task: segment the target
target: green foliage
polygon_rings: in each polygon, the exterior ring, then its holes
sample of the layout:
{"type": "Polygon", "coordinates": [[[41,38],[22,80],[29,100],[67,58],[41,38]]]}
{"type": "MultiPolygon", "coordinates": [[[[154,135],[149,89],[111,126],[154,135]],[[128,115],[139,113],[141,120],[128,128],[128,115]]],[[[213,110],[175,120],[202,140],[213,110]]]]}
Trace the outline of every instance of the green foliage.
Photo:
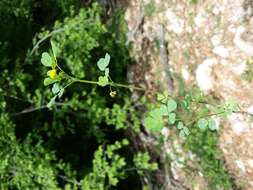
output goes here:
{"type": "MultiPolygon", "coordinates": [[[[136,131],[140,130],[141,123],[139,117],[128,98],[122,98],[126,91],[117,90],[117,95],[114,102],[97,87],[80,85],[73,76],[93,80],[98,84],[97,80],[101,73],[94,63],[107,52],[114,52],[113,55],[106,54],[105,58],[106,64],[102,64],[104,76],[112,83],[108,66],[109,61],[118,70],[112,72],[115,79],[120,81],[125,80],[126,65],[131,62],[127,54],[127,50],[123,36],[122,29],[114,33],[115,37],[107,36],[112,34],[106,31],[106,23],[102,23],[100,16],[100,7],[96,4],[84,9],[77,11],[80,7],[70,7],[75,4],[71,1],[55,1],[55,5],[50,7],[46,6],[49,1],[38,2],[34,4],[27,0],[25,4],[19,5],[22,1],[4,1],[4,5],[0,7],[0,16],[4,15],[18,7],[27,11],[27,16],[18,13],[16,18],[11,13],[9,18],[12,22],[2,28],[0,55],[1,84],[0,93],[5,95],[0,97],[1,128],[0,135],[0,152],[1,156],[0,167],[0,189],[81,189],[85,184],[92,188],[106,189],[112,186],[116,189],[119,182],[131,175],[137,176],[136,173],[126,175],[124,169],[130,166],[118,149],[127,144],[125,139],[119,144],[104,146],[116,138],[121,139],[122,135],[122,130],[131,127],[136,131]],[[41,21],[34,17],[38,11],[40,11],[41,21]],[[17,30],[13,29],[11,23],[18,23],[17,30]],[[27,35],[30,38],[20,38],[20,33],[27,35]],[[13,41],[9,35],[19,39],[13,41]],[[14,31],[19,31],[19,35],[15,35],[14,31]],[[47,51],[49,45],[51,45],[51,51],[47,51]],[[18,22],[14,19],[21,20],[24,22],[18,22]],[[33,26],[35,20],[38,25],[33,26]],[[98,175],[100,183],[96,181],[98,175]],[[40,61],[44,67],[39,66],[40,61]],[[104,174],[99,171],[106,170],[104,174]],[[51,18],[54,13],[58,14],[51,18]],[[106,154],[106,161],[103,160],[106,154]],[[65,73],[59,69],[64,69],[65,73]],[[50,110],[45,108],[50,106],[50,110]],[[77,179],[82,179],[80,183],[77,179]],[[95,151],[94,159],[92,156],[95,151]]],[[[119,23],[107,23],[116,29],[118,24],[123,25],[123,21],[117,19],[119,23]]],[[[127,156],[133,157],[133,151],[128,151],[127,156]]],[[[114,95],[116,90],[114,86],[110,86],[114,95]]],[[[119,13],[117,18],[124,18],[119,13]]],[[[112,32],[112,27],[108,29],[112,32]]]]}
{"type": "Polygon", "coordinates": [[[97,65],[100,70],[101,71],[105,71],[108,65],[109,65],[110,60],[110,56],[107,52],[104,58],[100,58],[98,62],[97,61],[97,65]]]}
{"type": "Polygon", "coordinates": [[[48,67],[52,67],[52,63],[51,56],[46,52],[45,51],[42,55],[41,59],[41,63],[45,66],[48,67]]]}
{"type": "Polygon", "coordinates": [[[201,130],[205,130],[206,129],[208,125],[208,121],[206,119],[202,118],[198,121],[197,126],[198,124],[198,126],[201,130]]]}
{"type": "Polygon", "coordinates": [[[119,179],[126,178],[125,174],[124,170],[123,170],[126,165],[126,163],[125,159],[115,152],[117,151],[124,146],[128,145],[128,140],[124,139],[120,142],[116,141],[115,144],[106,146],[105,150],[104,151],[102,146],[100,146],[94,155],[93,165],[93,169],[91,173],[84,178],[81,182],[83,190],[106,190],[113,186],[116,186],[119,181],[119,179]]]}
{"type": "MultiPolygon", "coordinates": [[[[55,47],[57,47],[57,53],[59,58],[64,58],[64,61],[70,70],[71,74],[79,78],[84,78],[87,73],[88,68],[90,72],[94,72],[95,68],[92,69],[89,65],[90,63],[91,56],[90,52],[99,46],[98,42],[100,37],[106,32],[105,26],[102,23],[99,16],[100,12],[99,6],[94,4],[93,9],[84,10],[80,10],[79,14],[72,18],[65,18],[63,22],[56,22],[55,26],[55,30],[59,30],[62,31],[52,36],[52,40],[55,47]]],[[[91,78],[94,79],[94,77],[91,78]]]]}
{"type": "Polygon", "coordinates": [[[140,175],[144,175],[145,172],[150,172],[154,171],[158,169],[158,167],[157,163],[153,162],[150,162],[150,157],[148,153],[147,152],[143,153],[139,152],[140,153],[137,153],[134,157],[133,161],[136,168],[137,168],[138,172],[140,175]]]}
{"type": "Polygon", "coordinates": [[[0,189],[57,189],[58,183],[56,179],[57,168],[61,167],[61,165],[54,165],[55,158],[54,154],[44,149],[40,142],[33,145],[29,137],[25,140],[23,142],[19,142],[16,138],[14,129],[15,125],[11,122],[9,116],[2,113],[0,116],[0,125],[1,129],[0,136],[0,146],[1,150],[0,154],[1,158],[0,163],[0,189]]]}
{"type": "Polygon", "coordinates": [[[174,124],[176,120],[176,114],[172,112],[177,110],[177,102],[173,99],[168,97],[168,93],[164,92],[163,94],[158,93],[157,96],[157,101],[161,103],[159,107],[160,108],[150,109],[152,110],[148,113],[146,118],[145,119],[145,126],[149,129],[153,131],[161,131],[161,130],[164,126],[164,116],[166,117],[166,121],[170,124],[174,124]]]}
{"type": "MultiPolygon", "coordinates": [[[[134,153],[128,146],[125,154],[122,150],[128,145],[128,141],[124,139],[125,131],[129,129],[137,133],[142,129],[142,113],[136,109],[136,103],[132,103],[127,89],[144,91],[142,88],[126,85],[126,68],[131,62],[126,45],[124,15],[119,11],[115,13],[115,17],[108,20],[101,18],[101,11],[98,4],[94,4],[87,8],[81,8],[77,1],[56,0],[52,7],[52,1],[48,0],[39,2],[30,0],[12,1],[2,0],[0,4],[0,16],[4,22],[0,24],[1,31],[0,44],[0,68],[2,77],[0,81],[0,112],[0,182],[0,189],[104,189],[117,189],[120,183],[132,175],[138,180],[140,176],[147,175],[158,168],[147,153],[134,153]],[[127,172],[134,168],[135,174],[127,172]],[[26,35],[20,39],[20,34],[26,35]],[[40,68],[39,61],[44,66],[40,68]],[[41,18],[37,17],[39,11],[41,18]],[[111,75],[116,82],[112,81],[111,75]]],[[[143,107],[148,109],[144,122],[145,127],[153,132],[160,132],[163,127],[178,128],[179,136],[189,144],[187,148],[197,154],[203,161],[201,165],[212,187],[230,187],[231,183],[217,151],[216,142],[214,132],[218,127],[215,121],[215,116],[225,117],[239,109],[237,103],[230,101],[220,106],[212,106],[208,105],[209,98],[200,93],[190,93],[178,96],[173,94],[152,92],[155,97],[157,93],[157,100],[156,104],[146,103],[141,103],[143,107]]],[[[145,15],[150,16],[155,10],[151,1],[145,8],[145,15]]]]}
{"type": "Polygon", "coordinates": [[[98,85],[104,87],[107,85],[108,85],[109,82],[108,77],[104,76],[100,76],[98,79],[98,85]]]}
{"type": "Polygon", "coordinates": [[[163,113],[161,113],[161,109],[157,108],[152,110],[148,113],[148,115],[145,119],[145,126],[149,129],[153,131],[161,131],[161,130],[164,126],[164,124],[162,116],[163,113]]]}
{"type": "MultiPolygon", "coordinates": [[[[157,95],[157,99],[161,104],[160,103],[160,108],[153,109],[152,108],[145,119],[145,126],[149,129],[155,132],[156,131],[161,131],[162,128],[166,126],[166,124],[172,126],[174,123],[175,125],[179,131],[179,137],[184,140],[190,135],[190,131],[188,127],[184,125],[184,121],[179,118],[177,118],[177,114],[174,112],[176,112],[178,107],[178,103],[173,99],[169,97],[169,96],[165,91],[163,94],[159,94],[157,95]]],[[[185,109],[185,105],[181,105],[182,108],[185,109]]]]}
{"type": "Polygon", "coordinates": [[[227,190],[232,189],[236,189],[235,185],[229,174],[228,174],[224,165],[224,159],[221,152],[218,147],[218,139],[217,135],[209,130],[204,131],[200,132],[197,128],[193,128],[191,131],[191,135],[186,139],[185,145],[186,149],[197,155],[199,159],[199,163],[201,167],[201,171],[204,175],[205,179],[206,178],[209,185],[210,189],[215,190],[222,189],[227,190]]]}
{"type": "MultiPolygon", "coordinates": [[[[230,189],[236,189],[235,185],[224,165],[224,159],[220,150],[218,146],[218,136],[216,132],[219,128],[217,118],[221,119],[229,115],[234,111],[238,110],[237,104],[233,101],[229,101],[225,103],[220,105],[211,98],[206,96],[205,96],[196,89],[192,89],[192,91],[188,92],[184,99],[181,99],[180,110],[181,118],[184,118],[184,120],[188,120],[187,127],[191,133],[185,138],[184,144],[185,150],[190,152],[197,156],[196,162],[198,162],[202,172],[208,184],[210,189],[214,190],[223,189],[229,190],[230,189]]],[[[182,129],[185,127],[182,123],[178,128],[182,129]]],[[[191,168],[188,168],[192,170],[191,166],[187,166],[191,168]]]]}
{"type": "Polygon", "coordinates": [[[175,100],[171,99],[169,101],[168,99],[167,106],[167,110],[169,113],[175,110],[176,110],[177,106],[177,104],[175,100]]]}

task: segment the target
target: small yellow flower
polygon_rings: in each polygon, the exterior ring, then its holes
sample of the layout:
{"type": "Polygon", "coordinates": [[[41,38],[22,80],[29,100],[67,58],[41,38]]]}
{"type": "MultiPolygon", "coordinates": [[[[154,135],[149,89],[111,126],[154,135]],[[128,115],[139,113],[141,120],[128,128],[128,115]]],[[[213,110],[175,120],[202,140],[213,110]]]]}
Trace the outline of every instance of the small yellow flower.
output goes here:
{"type": "Polygon", "coordinates": [[[111,91],[110,94],[110,95],[113,99],[116,95],[116,91],[111,91]]]}
{"type": "Polygon", "coordinates": [[[48,75],[51,79],[55,79],[57,75],[57,73],[55,69],[51,69],[53,70],[48,71],[47,75],[48,73],[48,75]]]}

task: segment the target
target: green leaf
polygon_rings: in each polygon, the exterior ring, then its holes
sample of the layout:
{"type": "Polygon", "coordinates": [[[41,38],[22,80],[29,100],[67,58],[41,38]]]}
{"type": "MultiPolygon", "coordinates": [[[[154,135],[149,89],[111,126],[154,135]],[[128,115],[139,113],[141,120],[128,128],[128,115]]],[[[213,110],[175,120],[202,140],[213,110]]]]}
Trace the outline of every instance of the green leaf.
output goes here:
{"type": "Polygon", "coordinates": [[[57,96],[57,95],[53,97],[47,105],[48,108],[50,108],[55,104],[55,100],[57,96]]]}
{"type": "Polygon", "coordinates": [[[167,116],[169,114],[166,106],[165,105],[161,105],[160,108],[160,112],[162,116],[167,116]]]}
{"type": "Polygon", "coordinates": [[[170,124],[174,124],[176,120],[176,114],[174,113],[170,113],[169,116],[169,122],[170,124]]]}
{"type": "Polygon", "coordinates": [[[209,129],[213,131],[218,130],[218,126],[215,121],[215,120],[211,118],[211,119],[208,120],[208,125],[209,129]]]}
{"type": "Polygon", "coordinates": [[[109,65],[110,59],[110,55],[107,53],[106,52],[105,58],[100,58],[98,62],[97,63],[98,68],[102,71],[105,71],[106,67],[109,65]]]}
{"type": "Polygon", "coordinates": [[[110,55],[107,53],[106,52],[105,59],[106,63],[109,64],[110,60],[110,55]]]}
{"type": "Polygon", "coordinates": [[[44,81],[44,86],[47,86],[56,82],[58,81],[53,79],[52,79],[48,77],[49,78],[45,78],[44,81]]]}
{"type": "Polygon", "coordinates": [[[129,141],[127,139],[123,139],[122,141],[122,145],[126,145],[124,146],[129,145],[129,141]]]}
{"type": "Polygon", "coordinates": [[[52,40],[50,41],[51,43],[51,45],[54,57],[56,60],[59,50],[58,48],[52,40]]]}
{"type": "Polygon", "coordinates": [[[49,67],[53,66],[52,65],[52,60],[50,55],[46,52],[44,52],[43,54],[42,52],[41,62],[44,66],[49,67]]]}
{"type": "Polygon", "coordinates": [[[160,110],[158,107],[157,109],[151,110],[148,115],[145,119],[144,121],[145,127],[146,127],[150,130],[155,132],[160,131],[161,131],[161,130],[164,126],[161,113],[160,114],[160,110]]]}
{"type": "Polygon", "coordinates": [[[202,130],[205,130],[208,124],[208,121],[206,119],[202,118],[200,119],[199,119],[197,123],[198,127],[202,130]]]}
{"type": "Polygon", "coordinates": [[[163,123],[152,117],[146,117],[144,123],[145,121],[145,126],[150,130],[155,132],[160,131],[161,131],[164,126],[163,123]]]}
{"type": "Polygon", "coordinates": [[[158,101],[162,101],[164,99],[164,95],[160,93],[157,94],[157,99],[158,101]]]}
{"type": "Polygon", "coordinates": [[[64,92],[64,88],[62,88],[58,94],[58,97],[61,98],[64,92]]]}
{"type": "Polygon", "coordinates": [[[184,124],[181,122],[180,122],[177,124],[177,128],[181,130],[182,128],[183,130],[184,124]]]}
{"type": "Polygon", "coordinates": [[[182,108],[184,109],[188,109],[189,106],[187,101],[186,100],[182,100],[181,103],[182,108]]]}
{"type": "Polygon", "coordinates": [[[109,82],[108,77],[104,76],[100,76],[98,80],[98,85],[103,87],[109,84],[109,82]]]}
{"type": "Polygon", "coordinates": [[[52,88],[52,90],[53,94],[57,94],[60,90],[60,87],[58,83],[55,83],[52,88]]]}
{"type": "Polygon", "coordinates": [[[56,59],[52,59],[52,64],[51,66],[54,70],[56,67],[56,59]]]}
{"type": "Polygon", "coordinates": [[[168,97],[168,93],[169,92],[165,91],[162,93],[158,93],[157,96],[157,101],[159,101],[163,103],[166,103],[168,97]]]}
{"type": "Polygon", "coordinates": [[[184,131],[182,130],[179,132],[179,136],[182,140],[186,140],[186,135],[184,131]]]}
{"type": "Polygon", "coordinates": [[[106,68],[105,71],[105,76],[108,77],[109,77],[109,68],[106,68]]]}
{"type": "Polygon", "coordinates": [[[186,136],[190,135],[190,131],[189,131],[188,127],[183,127],[183,129],[182,129],[184,132],[186,136]]]}
{"type": "Polygon", "coordinates": [[[167,106],[168,112],[172,112],[172,111],[176,110],[177,106],[177,104],[175,100],[171,99],[169,101],[168,99],[167,106]]]}

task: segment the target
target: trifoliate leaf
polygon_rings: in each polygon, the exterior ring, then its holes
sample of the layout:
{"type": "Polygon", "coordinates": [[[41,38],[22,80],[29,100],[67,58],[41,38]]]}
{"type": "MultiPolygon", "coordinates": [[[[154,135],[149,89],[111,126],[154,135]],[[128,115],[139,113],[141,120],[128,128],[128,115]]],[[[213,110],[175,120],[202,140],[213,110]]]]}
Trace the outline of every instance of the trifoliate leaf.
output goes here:
{"type": "Polygon", "coordinates": [[[208,126],[210,130],[215,131],[213,130],[218,130],[218,126],[215,121],[215,120],[211,118],[211,119],[208,120],[208,126]]]}
{"type": "Polygon", "coordinates": [[[166,91],[162,93],[158,93],[157,96],[157,101],[159,101],[163,103],[166,103],[168,96],[168,92],[166,91]]]}
{"type": "Polygon", "coordinates": [[[58,81],[53,79],[52,79],[48,77],[49,78],[45,78],[44,81],[44,86],[47,86],[56,82],[58,81]]]}
{"type": "Polygon", "coordinates": [[[160,112],[162,116],[167,116],[168,114],[167,107],[165,105],[161,105],[160,108],[160,112]]]}
{"type": "Polygon", "coordinates": [[[160,93],[157,94],[157,99],[158,101],[162,101],[164,99],[164,95],[160,93]]]}
{"type": "Polygon", "coordinates": [[[60,87],[58,83],[55,83],[52,88],[52,90],[53,94],[57,94],[60,90],[60,87]]]}
{"type": "Polygon", "coordinates": [[[104,76],[100,76],[98,80],[98,85],[103,87],[109,84],[109,82],[108,77],[104,76]]]}
{"type": "Polygon", "coordinates": [[[41,62],[44,66],[49,67],[53,66],[52,65],[52,60],[50,55],[46,52],[44,52],[43,54],[42,52],[41,62]]]}
{"type": "Polygon", "coordinates": [[[190,133],[189,129],[187,128],[189,127],[183,127],[183,129],[182,129],[184,132],[187,137],[190,133]]]}
{"type": "Polygon", "coordinates": [[[105,58],[100,58],[98,62],[97,63],[98,68],[102,71],[105,71],[106,67],[109,65],[110,59],[110,55],[107,53],[106,52],[105,58]]]}
{"type": "Polygon", "coordinates": [[[169,116],[169,122],[170,124],[174,124],[176,120],[176,114],[174,113],[170,113],[169,116]]]}
{"type": "Polygon", "coordinates": [[[169,101],[168,99],[167,106],[168,112],[172,112],[172,111],[176,110],[177,106],[177,104],[175,100],[171,99],[169,101]]]}
{"type": "Polygon", "coordinates": [[[200,119],[199,119],[197,123],[198,127],[202,130],[205,130],[208,124],[208,121],[206,119],[202,118],[200,119]]]}
{"type": "Polygon", "coordinates": [[[145,121],[145,126],[150,130],[155,132],[160,131],[161,131],[164,126],[163,123],[152,117],[146,117],[144,123],[145,121]]]}
{"type": "Polygon", "coordinates": [[[180,122],[177,124],[177,128],[181,130],[182,128],[183,130],[184,124],[181,122],[180,122]]]}
{"type": "Polygon", "coordinates": [[[157,109],[151,110],[148,115],[145,119],[144,121],[145,127],[146,127],[150,130],[155,132],[157,131],[161,131],[164,126],[161,113],[160,114],[160,110],[158,107],[157,109]]]}

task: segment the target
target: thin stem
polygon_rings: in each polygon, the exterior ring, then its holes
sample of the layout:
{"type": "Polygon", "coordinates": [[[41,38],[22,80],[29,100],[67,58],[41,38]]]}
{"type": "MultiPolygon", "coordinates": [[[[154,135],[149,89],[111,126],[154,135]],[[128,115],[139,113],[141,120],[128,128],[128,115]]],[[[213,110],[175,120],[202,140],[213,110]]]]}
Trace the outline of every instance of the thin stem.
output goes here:
{"type": "MultiPolygon", "coordinates": [[[[23,110],[17,113],[12,114],[12,116],[19,116],[20,115],[29,113],[45,109],[47,108],[47,105],[43,105],[39,107],[30,107],[23,110]]],[[[54,104],[57,106],[61,106],[66,105],[66,104],[58,102],[54,104]]]]}
{"type": "Polygon", "coordinates": [[[80,182],[73,180],[70,179],[65,176],[61,175],[57,175],[58,177],[65,181],[70,183],[75,184],[79,187],[81,187],[82,186],[81,182],[80,182]]]}
{"type": "MultiPolygon", "coordinates": [[[[112,82],[108,83],[108,85],[116,87],[119,87],[131,89],[142,91],[146,91],[146,89],[139,87],[137,87],[129,85],[122,84],[118,83],[117,83],[112,82]]],[[[99,83],[97,81],[93,81],[81,79],[78,79],[74,78],[72,79],[76,82],[85,83],[98,85],[99,83]]]]}
{"type": "Polygon", "coordinates": [[[96,81],[92,81],[88,80],[80,79],[73,78],[73,81],[83,83],[93,84],[98,85],[98,82],[96,81]]]}
{"type": "Polygon", "coordinates": [[[30,54],[30,56],[33,54],[36,49],[38,49],[39,45],[44,41],[49,38],[54,34],[59,33],[64,31],[64,28],[60,28],[60,29],[55,30],[51,32],[47,35],[45,36],[36,43],[32,50],[30,54]]]}
{"type": "MultiPolygon", "coordinates": [[[[33,104],[33,102],[29,100],[23,99],[13,95],[9,95],[5,93],[2,94],[2,95],[10,98],[24,102],[29,102],[27,103],[33,104]]],[[[2,92],[1,91],[1,93],[2,93],[2,92]]]]}
{"type": "Polygon", "coordinates": [[[131,85],[127,85],[118,83],[109,83],[109,85],[116,87],[120,87],[125,88],[132,89],[140,91],[147,91],[149,90],[140,87],[136,87],[131,85]]]}
{"type": "Polygon", "coordinates": [[[58,65],[57,60],[56,62],[56,66],[59,70],[65,74],[66,74],[64,70],[58,65]]]}
{"type": "MultiPolygon", "coordinates": [[[[144,91],[148,92],[148,90],[144,88],[132,86],[133,85],[127,85],[113,82],[113,81],[110,77],[109,75],[109,79],[112,81],[108,83],[108,85],[116,87],[126,88],[128,89],[132,89],[140,91],[144,91]]],[[[75,82],[86,83],[90,84],[99,85],[99,82],[97,81],[93,81],[82,79],[75,78],[68,75],[57,63],[57,60],[56,63],[57,68],[68,76],[74,81],[68,85],[66,86],[68,86],[75,82]]]]}
{"type": "Polygon", "coordinates": [[[214,116],[220,115],[226,112],[223,112],[225,111],[221,112],[215,113],[204,115],[203,115],[192,120],[188,123],[185,125],[188,126],[194,123],[198,120],[200,119],[209,117],[214,116]]]}
{"type": "Polygon", "coordinates": [[[62,88],[65,89],[77,81],[71,81],[71,82],[67,84],[67,85],[62,88]]]}
{"type": "Polygon", "coordinates": [[[250,113],[245,111],[231,111],[234,113],[241,114],[248,115],[252,117],[253,117],[253,114],[250,113]]]}

